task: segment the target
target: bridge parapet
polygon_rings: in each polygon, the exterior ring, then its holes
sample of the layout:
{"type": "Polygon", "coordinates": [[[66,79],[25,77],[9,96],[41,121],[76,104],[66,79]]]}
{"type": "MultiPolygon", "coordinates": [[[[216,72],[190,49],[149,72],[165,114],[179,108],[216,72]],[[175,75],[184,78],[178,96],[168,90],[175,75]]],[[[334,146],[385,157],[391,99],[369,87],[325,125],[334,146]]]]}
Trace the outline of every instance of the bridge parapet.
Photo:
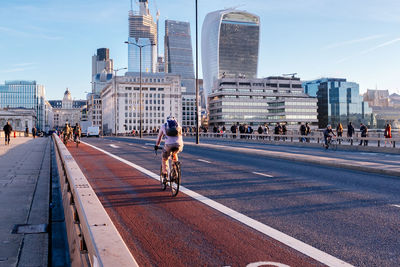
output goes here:
{"type": "Polygon", "coordinates": [[[138,266],[138,265],[95,193],[93,189],[66,147],[57,135],[53,134],[53,138],[56,148],[56,155],[59,174],[61,191],[65,216],[65,220],[72,266],[138,266]]]}

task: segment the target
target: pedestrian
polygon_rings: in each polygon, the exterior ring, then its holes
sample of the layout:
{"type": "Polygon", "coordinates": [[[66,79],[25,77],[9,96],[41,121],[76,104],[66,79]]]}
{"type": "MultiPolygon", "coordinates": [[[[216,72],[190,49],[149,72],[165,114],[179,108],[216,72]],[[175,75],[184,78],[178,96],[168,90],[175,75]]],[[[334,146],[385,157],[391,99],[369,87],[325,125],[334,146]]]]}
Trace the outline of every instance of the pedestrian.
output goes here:
{"type": "Polygon", "coordinates": [[[9,145],[10,141],[10,135],[13,129],[12,128],[12,127],[8,120],[6,124],[3,128],[3,130],[5,134],[5,145],[9,145]]]}
{"type": "Polygon", "coordinates": [[[25,132],[25,137],[28,137],[29,135],[29,129],[30,128],[26,127],[25,132]]]}
{"type": "Polygon", "coordinates": [[[342,137],[343,131],[343,127],[341,123],[339,121],[339,125],[338,123],[336,130],[337,130],[337,135],[338,137],[342,137]]]}
{"type": "Polygon", "coordinates": [[[261,125],[260,124],[257,130],[257,131],[260,136],[259,135],[258,139],[262,139],[265,138],[260,135],[262,135],[264,131],[261,125]]]}
{"type": "Polygon", "coordinates": [[[241,139],[244,138],[244,134],[246,129],[245,130],[245,126],[241,125],[239,127],[240,137],[241,139]]]}
{"type": "MultiPolygon", "coordinates": [[[[368,137],[367,136],[368,130],[367,126],[366,126],[362,123],[361,122],[360,127],[361,137],[364,138],[368,137]]],[[[364,140],[364,146],[367,146],[368,144],[368,140],[362,139],[361,140],[359,145],[363,145],[362,144],[364,140]]]]}
{"type": "MultiPolygon", "coordinates": [[[[286,127],[287,123],[286,121],[284,124],[283,122],[282,129],[282,134],[285,135],[287,134],[287,125],[286,127]]],[[[287,140],[286,139],[286,137],[283,137],[283,141],[287,140]]]]}
{"type": "Polygon", "coordinates": [[[306,134],[307,129],[305,125],[302,123],[299,130],[302,137],[300,138],[300,142],[305,142],[306,138],[302,136],[305,136],[306,134]]]}
{"type": "MultiPolygon", "coordinates": [[[[306,123],[306,136],[310,135],[311,133],[311,126],[310,128],[309,123],[306,123]]],[[[306,138],[306,140],[309,144],[310,142],[310,138],[306,138]]]]}
{"type": "Polygon", "coordinates": [[[339,121],[339,124],[338,124],[336,129],[337,133],[338,140],[339,144],[341,144],[343,132],[343,127],[341,123],[339,121]]]}
{"type": "Polygon", "coordinates": [[[350,123],[347,126],[347,136],[350,140],[351,145],[353,145],[353,135],[355,132],[355,130],[352,124],[352,122],[348,122],[350,123]]]}
{"type": "Polygon", "coordinates": [[[32,134],[33,138],[35,138],[37,133],[37,130],[35,126],[33,126],[32,129],[32,134]]]}
{"type": "Polygon", "coordinates": [[[233,138],[237,138],[236,137],[237,128],[235,124],[232,124],[231,128],[230,128],[232,135],[233,138]]]}
{"type": "MultiPolygon", "coordinates": [[[[274,130],[274,134],[277,135],[282,135],[282,127],[279,122],[278,122],[275,127],[274,130]]],[[[275,141],[279,141],[280,137],[279,136],[275,136],[275,141]]]]}
{"type": "Polygon", "coordinates": [[[389,144],[390,147],[391,145],[391,141],[387,139],[393,138],[392,137],[391,129],[391,125],[388,123],[385,128],[384,137],[385,135],[385,148],[386,146],[386,142],[390,143],[389,144]]]}

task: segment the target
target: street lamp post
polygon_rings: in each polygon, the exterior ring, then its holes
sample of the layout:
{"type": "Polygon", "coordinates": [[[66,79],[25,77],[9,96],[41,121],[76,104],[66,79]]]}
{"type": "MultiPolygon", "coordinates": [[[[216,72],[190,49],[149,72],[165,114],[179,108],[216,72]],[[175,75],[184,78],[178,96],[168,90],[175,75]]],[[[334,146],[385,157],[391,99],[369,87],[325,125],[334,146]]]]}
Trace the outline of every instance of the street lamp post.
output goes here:
{"type": "Polygon", "coordinates": [[[153,43],[142,45],[138,45],[138,44],[127,41],[123,42],[129,45],[130,44],[137,46],[139,48],[140,60],[140,67],[139,71],[140,75],[139,88],[139,121],[140,119],[139,126],[139,137],[142,138],[142,48],[148,46],[152,46],[156,45],[153,43]]]}
{"type": "Polygon", "coordinates": [[[199,90],[198,71],[198,0],[195,0],[195,4],[196,28],[196,144],[199,144],[199,90]]]}
{"type": "Polygon", "coordinates": [[[126,67],[124,68],[113,69],[114,73],[114,95],[115,99],[114,104],[114,108],[115,114],[114,119],[115,121],[114,126],[115,132],[115,136],[117,136],[117,91],[116,84],[117,72],[121,70],[127,69],[126,67]]]}

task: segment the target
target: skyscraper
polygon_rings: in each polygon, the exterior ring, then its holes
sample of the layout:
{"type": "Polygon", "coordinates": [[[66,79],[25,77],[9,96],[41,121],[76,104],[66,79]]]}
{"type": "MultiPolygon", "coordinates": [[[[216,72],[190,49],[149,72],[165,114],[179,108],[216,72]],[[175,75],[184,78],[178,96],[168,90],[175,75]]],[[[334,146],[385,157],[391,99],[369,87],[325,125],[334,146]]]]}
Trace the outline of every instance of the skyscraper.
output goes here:
{"type": "Polygon", "coordinates": [[[233,9],[214,11],[208,14],[205,19],[202,28],[202,62],[204,85],[206,96],[210,94],[215,86],[216,89],[218,79],[226,77],[235,77],[256,78],[257,74],[259,45],[260,20],[258,16],[246,12],[233,9]]]}
{"type": "MultiPolygon", "coordinates": [[[[148,45],[142,48],[142,72],[156,72],[157,60],[157,26],[150,13],[148,4],[148,0],[139,0],[139,11],[129,10],[129,32],[128,43],[135,43],[139,45],[148,45]],[[156,44],[153,46],[149,44],[156,44]]],[[[140,66],[140,48],[133,44],[128,44],[128,72],[139,72],[140,66]]]]}
{"type": "Polygon", "coordinates": [[[109,81],[112,77],[113,64],[113,60],[109,58],[109,49],[107,48],[100,48],[98,49],[97,50],[97,54],[93,55],[92,58],[92,93],[99,94],[100,92],[104,87],[105,83],[109,81]]]}
{"type": "Polygon", "coordinates": [[[193,59],[192,47],[190,29],[190,23],[172,20],[165,20],[165,63],[166,65],[165,72],[169,73],[178,74],[181,76],[181,83],[183,87],[186,87],[186,92],[191,93],[195,93],[195,81],[193,59]]]}

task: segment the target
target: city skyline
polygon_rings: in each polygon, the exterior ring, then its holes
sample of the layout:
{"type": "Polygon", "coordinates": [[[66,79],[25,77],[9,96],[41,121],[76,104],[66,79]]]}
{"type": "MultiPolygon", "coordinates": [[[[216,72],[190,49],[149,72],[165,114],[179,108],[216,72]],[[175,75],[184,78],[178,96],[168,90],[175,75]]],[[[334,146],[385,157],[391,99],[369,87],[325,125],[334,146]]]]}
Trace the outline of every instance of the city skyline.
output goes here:
{"type": "MultiPolygon", "coordinates": [[[[400,3],[388,0],[377,3],[373,1],[319,1],[313,0],[305,1],[253,1],[249,4],[241,5],[244,1],[222,1],[199,1],[199,52],[201,41],[201,28],[205,15],[216,10],[239,5],[238,9],[248,11],[261,17],[261,32],[258,77],[297,72],[301,80],[310,80],[322,77],[334,77],[343,78],[360,84],[360,93],[376,88],[399,93],[400,85],[400,37],[397,30],[400,25],[400,18],[395,11],[400,9],[400,3]]],[[[116,68],[127,67],[128,63],[126,41],[128,33],[128,15],[130,4],[129,0],[112,3],[108,1],[72,1],[68,2],[43,0],[31,4],[25,0],[20,0],[2,4],[0,10],[2,17],[0,26],[1,38],[0,48],[5,52],[0,63],[0,84],[7,80],[34,80],[46,86],[46,99],[61,99],[66,87],[70,88],[72,94],[76,99],[85,98],[85,92],[90,92],[91,68],[91,58],[99,47],[110,47],[110,57],[114,60],[116,68]]],[[[157,2],[160,13],[160,28],[163,28],[165,19],[191,22],[192,42],[195,47],[194,2],[177,0],[167,2],[157,2]]],[[[156,11],[155,2],[150,0],[151,12],[154,18],[156,11]]],[[[163,31],[160,31],[160,44],[164,38],[163,31]]],[[[164,47],[160,47],[160,54],[163,54],[164,47]]],[[[201,64],[198,71],[202,78],[201,64]]]]}

